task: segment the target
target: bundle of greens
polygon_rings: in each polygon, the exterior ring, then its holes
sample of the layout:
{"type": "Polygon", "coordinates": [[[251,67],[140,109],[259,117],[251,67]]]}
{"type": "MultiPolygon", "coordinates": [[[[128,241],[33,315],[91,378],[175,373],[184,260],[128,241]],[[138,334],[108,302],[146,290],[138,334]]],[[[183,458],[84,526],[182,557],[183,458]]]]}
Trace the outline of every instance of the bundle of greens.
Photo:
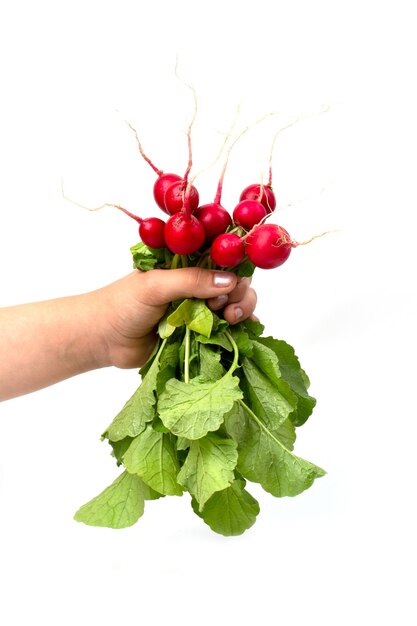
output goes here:
{"type": "MultiPolygon", "coordinates": [[[[311,414],[316,402],[308,393],[309,380],[291,346],[285,342],[263,334],[264,326],[249,319],[232,326],[210,310],[202,299],[186,299],[172,303],[158,327],[158,341],[153,353],[140,372],[142,382],[102,435],[102,440],[107,440],[117,463],[123,470],[112,484],[76,512],[75,519],[88,525],[121,528],[133,525],[143,515],[145,501],[169,495],[180,496],[185,492],[190,493],[192,510],[214,531],[227,536],[241,534],[253,525],[259,512],[259,503],[246,489],[247,480],[258,484],[275,497],[296,496],[311,486],[315,479],[326,474],[321,468],[295,455],[293,451],[297,428],[304,424],[311,414]]],[[[142,271],[172,267],[179,259],[166,249],[152,249],[141,242],[132,248],[135,267],[142,271]]],[[[246,259],[235,271],[241,275],[249,275],[254,269],[246,259]]]]}

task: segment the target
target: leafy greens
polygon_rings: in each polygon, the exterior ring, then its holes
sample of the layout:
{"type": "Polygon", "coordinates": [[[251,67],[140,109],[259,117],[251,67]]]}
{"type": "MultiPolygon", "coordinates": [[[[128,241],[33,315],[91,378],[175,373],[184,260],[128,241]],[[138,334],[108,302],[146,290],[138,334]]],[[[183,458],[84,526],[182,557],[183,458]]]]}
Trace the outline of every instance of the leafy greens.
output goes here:
{"type": "MultiPolygon", "coordinates": [[[[200,300],[188,299],[172,304],[159,326],[159,345],[141,371],[142,382],[102,435],[109,443],[118,466],[123,466],[123,471],[112,484],[76,512],[75,519],[88,525],[122,528],[135,524],[144,512],[145,501],[168,495],[190,494],[192,509],[212,530],[226,536],[241,534],[253,525],[259,512],[259,504],[246,489],[247,480],[258,484],[275,497],[296,496],[311,486],[315,479],[326,474],[322,468],[293,454],[297,428],[304,424],[312,413],[316,400],[308,394],[309,381],[291,346],[281,340],[263,336],[263,325],[248,319],[230,328],[200,300]]],[[[158,267],[168,267],[171,260],[167,255],[139,244],[132,248],[135,267],[145,271],[158,267]]]]}

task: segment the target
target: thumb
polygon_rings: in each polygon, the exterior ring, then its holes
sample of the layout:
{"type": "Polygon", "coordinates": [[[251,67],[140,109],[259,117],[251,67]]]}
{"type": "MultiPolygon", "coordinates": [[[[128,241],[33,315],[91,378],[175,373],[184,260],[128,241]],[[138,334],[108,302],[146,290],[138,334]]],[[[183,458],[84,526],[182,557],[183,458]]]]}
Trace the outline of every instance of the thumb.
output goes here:
{"type": "Polygon", "coordinates": [[[204,299],[214,298],[232,291],[237,283],[237,276],[231,272],[209,270],[195,267],[170,270],[153,270],[143,273],[138,273],[141,282],[142,298],[146,297],[147,304],[157,306],[164,305],[177,299],[194,297],[204,299]]]}

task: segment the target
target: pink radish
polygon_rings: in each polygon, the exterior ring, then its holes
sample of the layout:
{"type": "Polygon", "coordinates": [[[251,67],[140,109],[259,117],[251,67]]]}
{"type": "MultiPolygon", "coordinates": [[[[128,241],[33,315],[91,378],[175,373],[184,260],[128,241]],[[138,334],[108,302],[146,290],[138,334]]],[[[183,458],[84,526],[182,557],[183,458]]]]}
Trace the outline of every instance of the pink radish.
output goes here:
{"type": "Polygon", "coordinates": [[[300,118],[298,116],[297,118],[282,128],[278,129],[273,138],[271,145],[269,157],[269,173],[267,185],[259,184],[253,184],[246,187],[242,192],[240,196],[240,200],[255,200],[261,203],[265,208],[268,213],[272,213],[276,207],[276,198],[272,188],[272,165],[273,153],[276,141],[281,132],[282,132],[296,124],[300,118]]]}
{"type": "Polygon", "coordinates": [[[265,207],[259,202],[255,200],[248,200],[243,200],[238,203],[233,212],[233,220],[235,224],[241,227],[246,231],[250,231],[255,225],[260,223],[264,219],[267,214],[265,207]]]}
{"type": "Polygon", "coordinates": [[[139,228],[139,235],[143,243],[152,248],[164,248],[166,245],[164,236],[165,222],[157,217],[150,217],[141,221],[139,228]]]}
{"type": "Polygon", "coordinates": [[[160,172],[157,179],[154,184],[153,191],[154,198],[156,203],[160,209],[167,213],[168,212],[165,206],[165,194],[168,188],[174,183],[179,182],[183,180],[179,175],[171,173],[164,173],[160,172]]]}
{"type": "Polygon", "coordinates": [[[224,233],[216,237],[211,246],[210,253],[212,260],[221,267],[233,267],[241,263],[245,255],[245,245],[243,240],[237,235],[233,233],[224,233]]]}
{"type": "Polygon", "coordinates": [[[185,193],[187,193],[187,197],[189,209],[192,213],[198,207],[199,201],[199,194],[196,188],[192,185],[187,186],[186,179],[181,179],[175,181],[166,188],[164,196],[164,201],[165,211],[170,215],[177,213],[183,209],[185,204],[185,193]]]}
{"type": "MultiPolygon", "coordinates": [[[[180,210],[183,205],[183,196],[184,190],[187,186],[188,176],[192,163],[191,146],[190,142],[191,124],[188,131],[189,159],[187,169],[184,178],[174,173],[165,173],[154,164],[144,151],[136,129],[131,124],[127,123],[129,127],[135,135],[139,151],[143,159],[147,162],[157,175],[157,179],[154,184],[153,193],[155,201],[159,208],[170,215],[180,210]],[[168,197],[169,207],[168,209],[165,203],[167,189],[174,185],[168,197]]],[[[197,194],[197,201],[194,208],[198,207],[198,191],[197,194]]],[[[197,190],[193,188],[195,194],[197,190]]]]}
{"type": "Polygon", "coordinates": [[[291,249],[297,245],[291,238],[289,234],[283,227],[272,224],[263,224],[256,227],[249,233],[245,236],[246,246],[246,252],[249,259],[255,266],[264,269],[270,269],[275,268],[281,265],[287,260],[291,253],[291,249]]]}
{"type": "Polygon", "coordinates": [[[151,217],[143,219],[124,208],[118,205],[113,205],[106,205],[108,206],[112,206],[120,210],[134,220],[139,224],[139,235],[143,243],[148,246],[154,248],[162,248],[166,247],[164,236],[165,222],[159,218],[155,217],[151,217]]]}
{"type": "Polygon", "coordinates": [[[196,252],[203,244],[205,240],[205,234],[203,226],[196,217],[190,213],[182,211],[170,217],[165,226],[164,233],[165,241],[167,246],[174,254],[187,255],[196,252]]]}
{"type": "Polygon", "coordinates": [[[240,201],[247,200],[252,200],[260,202],[265,208],[268,213],[272,213],[276,207],[276,200],[275,195],[270,185],[265,186],[260,184],[251,184],[244,189],[240,195],[240,201]]]}
{"type": "Polygon", "coordinates": [[[211,203],[209,204],[203,205],[197,208],[194,214],[201,222],[205,231],[207,241],[211,241],[220,234],[225,233],[228,228],[232,225],[232,219],[230,215],[220,204],[211,203]]]}

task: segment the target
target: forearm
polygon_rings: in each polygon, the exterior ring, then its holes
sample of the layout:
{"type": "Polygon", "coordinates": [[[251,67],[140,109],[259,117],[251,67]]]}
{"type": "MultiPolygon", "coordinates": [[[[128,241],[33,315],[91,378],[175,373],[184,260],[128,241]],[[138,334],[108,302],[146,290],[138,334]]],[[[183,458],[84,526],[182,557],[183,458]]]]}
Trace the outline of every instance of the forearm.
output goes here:
{"type": "Polygon", "coordinates": [[[40,389],[75,375],[100,367],[100,343],[99,324],[92,325],[91,320],[97,319],[97,301],[89,294],[82,295],[0,309],[0,400],[4,400],[40,389]]]}
{"type": "Polygon", "coordinates": [[[146,273],[135,271],[111,284],[86,294],[0,309],[0,401],[40,389],[75,375],[100,367],[115,366],[123,368],[139,367],[144,364],[151,353],[156,340],[155,328],[167,309],[170,302],[183,298],[203,298],[214,311],[222,308],[225,319],[232,324],[251,315],[256,303],[256,293],[242,280],[238,285],[236,275],[224,272],[215,272],[194,267],[167,271],[158,269],[146,273]]]}

